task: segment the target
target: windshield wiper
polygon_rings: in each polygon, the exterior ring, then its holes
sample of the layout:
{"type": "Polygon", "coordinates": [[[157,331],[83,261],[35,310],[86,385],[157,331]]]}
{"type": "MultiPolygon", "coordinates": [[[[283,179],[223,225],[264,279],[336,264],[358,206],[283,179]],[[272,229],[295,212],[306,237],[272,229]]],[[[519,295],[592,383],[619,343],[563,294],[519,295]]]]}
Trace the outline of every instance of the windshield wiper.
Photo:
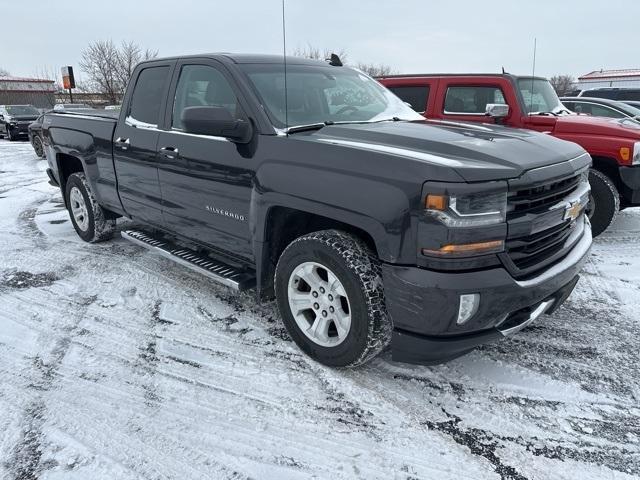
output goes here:
{"type": "Polygon", "coordinates": [[[286,129],[285,133],[289,134],[290,133],[294,133],[313,130],[318,130],[327,126],[335,123],[332,121],[327,121],[323,122],[309,124],[293,126],[286,129]]]}

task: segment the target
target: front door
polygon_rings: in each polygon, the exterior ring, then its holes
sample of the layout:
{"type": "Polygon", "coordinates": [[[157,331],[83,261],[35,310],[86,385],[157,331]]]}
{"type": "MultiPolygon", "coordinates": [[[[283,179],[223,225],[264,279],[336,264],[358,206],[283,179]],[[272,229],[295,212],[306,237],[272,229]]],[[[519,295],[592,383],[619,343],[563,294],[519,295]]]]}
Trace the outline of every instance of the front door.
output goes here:
{"type": "Polygon", "coordinates": [[[249,228],[249,209],[252,183],[254,174],[253,159],[245,153],[242,147],[222,137],[190,134],[184,131],[181,115],[185,108],[193,106],[213,106],[226,108],[236,118],[247,119],[240,97],[232,79],[218,63],[212,60],[204,60],[200,63],[192,60],[178,64],[171,89],[173,105],[167,105],[166,127],[160,134],[158,144],[159,178],[163,193],[163,210],[165,222],[168,228],[200,243],[215,246],[249,259],[253,256],[249,228]]]}
{"type": "Polygon", "coordinates": [[[132,93],[128,97],[114,134],[113,154],[118,183],[118,190],[125,211],[134,219],[162,227],[161,194],[156,159],[159,133],[158,125],[163,114],[169,85],[172,64],[167,62],[152,63],[140,71],[137,78],[132,78],[130,82],[135,82],[132,93]]]}

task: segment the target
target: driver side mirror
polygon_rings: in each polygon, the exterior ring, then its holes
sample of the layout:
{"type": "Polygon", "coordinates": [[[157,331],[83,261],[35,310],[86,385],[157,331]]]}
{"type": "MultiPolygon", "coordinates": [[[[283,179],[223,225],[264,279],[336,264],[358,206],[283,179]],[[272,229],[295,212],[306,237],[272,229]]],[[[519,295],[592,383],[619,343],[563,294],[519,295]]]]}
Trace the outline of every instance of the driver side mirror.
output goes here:
{"type": "Polygon", "coordinates": [[[235,119],[227,109],[222,107],[206,106],[197,106],[195,107],[188,107],[183,110],[181,117],[185,132],[195,134],[223,137],[237,143],[248,143],[251,138],[251,128],[248,122],[240,119],[235,119]]]}
{"type": "Polygon", "coordinates": [[[505,118],[509,115],[510,111],[510,107],[505,104],[487,104],[485,114],[490,117],[494,118],[495,120],[499,120],[505,118]]]}

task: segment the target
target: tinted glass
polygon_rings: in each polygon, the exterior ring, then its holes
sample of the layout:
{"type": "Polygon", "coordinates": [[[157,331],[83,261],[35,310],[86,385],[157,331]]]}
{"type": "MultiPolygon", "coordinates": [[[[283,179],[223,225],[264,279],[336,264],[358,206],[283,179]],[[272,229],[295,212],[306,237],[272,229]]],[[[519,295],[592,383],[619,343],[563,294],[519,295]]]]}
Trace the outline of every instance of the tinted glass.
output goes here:
{"type": "Polygon", "coordinates": [[[172,128],[183,129],[181,114],[185,108],[197,106],[212,106],[226,108],[234,118],[241,118],[237,98],[225,77],[216,68],[200,65],[187,65],[182,68],[174,100],[172,120],[172,128]]]}
{"type": "Polygon", "coordinates": [[[632,89],[628,90],[621,90],[617,93],[619,93],[617,100],[633,100],[640,101],[640,90],[636,89],[630,90],[632,89]]]}
{"type": "Polygon", "coordinates": [[[159,121],[160,111],[160,106],[169,71],[169,66],[145,68],[138,77],[132,97],[128,116],[137,121],[152,125],[157,125],[159,121]]]}
{"type": "Polygon", "coordinates": [[[587,97],[598,98],[613,99],[617,99],[617,91],[613,90],[587,90],[580,96],[587,97]]]}
{"type": "Polygon", "coordinates": [[[421,113],[426,111],[429,94],[429,86],[392,86],[388,88],[402,100],[410,104],[415,111],[421,113]]]}
{"type": "Polygon", "coordinates": [[[591,114],[594,116],[614,118],[621,118],[625,117],[625,115],[615,110],[605,106],[599,105],[591,105],[591,114]]]}
{"type": "Polygon", "coordinates": [[[476,86],[466,86],[462,87],[448,87],[445,99],[445,113],[485,114],[487,104],[506,104],[503,94],[500,88],[496,87],[476,86]]]}

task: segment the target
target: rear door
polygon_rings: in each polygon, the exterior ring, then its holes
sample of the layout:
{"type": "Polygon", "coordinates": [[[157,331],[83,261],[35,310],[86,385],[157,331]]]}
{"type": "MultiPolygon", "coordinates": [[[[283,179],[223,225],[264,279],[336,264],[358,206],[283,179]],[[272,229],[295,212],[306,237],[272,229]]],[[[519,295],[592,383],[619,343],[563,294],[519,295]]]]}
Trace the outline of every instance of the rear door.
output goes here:
{"type": "Polygon", "coordinates": [[[214,246],[250,259],[253,251],[250,243],[249,220],[250,197],[255,168],[254,159],[246,150],[246,145],[238,145],[224,138],[209,135],[191,134],[184,131],[181,116],[185,108],[195,106],[213,106],[226,108],[235,118],[248,120],[246,113],[250,110],[234,81],[223,65],[212,59],[190,59],[178,62],[171,87],[170,100],[158,145],[159,178],[163,194],[163,209],[165,221],[168,228],[200,243],[214,246]]]}
{"type": "Polygon", "coordinates": [[[161,61],[147,64],[131,80],[133,86],[127,93],[119,121],[114,134],[114,144],[113,149],[115,168],[117,173],[118,189],[124,209],[132,218],[157,226],[163,226],[161,190],[158,179],[157,148],[159,133],[158,126],[163,116],[174,61],[161,61]]]}
{"type": "Polygon", "coordinates": [[[425,115],[428,108],[428,102],[431,89],[430,84],[422,82],[423,83],[405,83],[388,85],[387,88],[402,100],[410,105],[412,109],[421,114],[425,115]]]}

